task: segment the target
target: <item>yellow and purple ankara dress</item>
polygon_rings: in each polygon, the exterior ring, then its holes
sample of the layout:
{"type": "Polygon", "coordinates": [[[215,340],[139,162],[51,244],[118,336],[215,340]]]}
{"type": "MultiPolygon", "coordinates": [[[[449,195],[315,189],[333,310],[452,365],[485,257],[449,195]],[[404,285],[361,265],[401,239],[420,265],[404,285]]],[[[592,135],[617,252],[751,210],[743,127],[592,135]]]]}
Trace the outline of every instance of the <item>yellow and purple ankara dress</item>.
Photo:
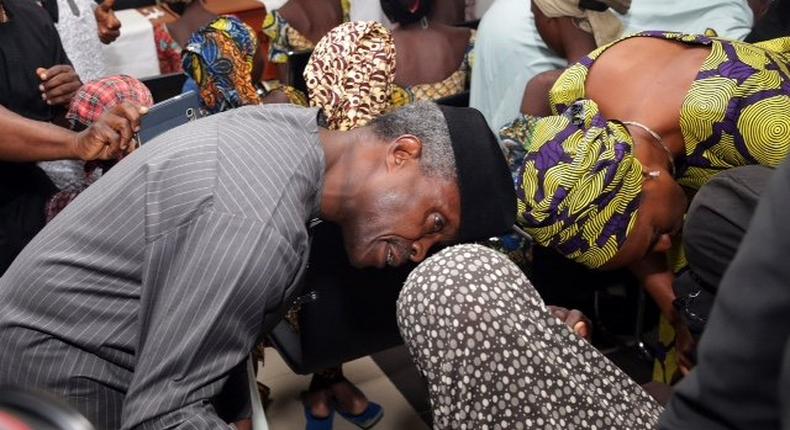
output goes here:
{"type": "MultiPolygon", "coordinates": [[[[552,247],[569,258],[593,268],[601,267],[618,252],[636,219],[642,182],[641,167],[632,152],[633,140],[619,119],[602,118],[594,101],[587,99],[585,84],[591,66],[608,48],[621,40],[599,48],[565,71],[556,82],[549,94],[553,116],[538,119],[521,116],[500,132],[504,145],[516,149],[514,177],[519,197],[519,223],[539,244],[552,247]]],[[[626,37],[655,37],[687,44],[709,47],[710,51],[684,99],[679,117],[679,126],[686,147],[685,156],[677,161],[676,181],[692,194],[718,173],[731,168],[749,165],[777,166],[790,152],[790,37],[752,44],[699,35],[659,32],[645,32],[626,37]]],[[[657,371],[656,378],[669,382],[676,372],[673,364],[657,371]]],[[[685,266],[681,249],[673,255],[672,267],[678,272],[685,266]]],[[[672,338],[671,328],[663,326],[662,341],[672,338]]],[[[675,361],[669,351],[667,363],[675,361]]]]}

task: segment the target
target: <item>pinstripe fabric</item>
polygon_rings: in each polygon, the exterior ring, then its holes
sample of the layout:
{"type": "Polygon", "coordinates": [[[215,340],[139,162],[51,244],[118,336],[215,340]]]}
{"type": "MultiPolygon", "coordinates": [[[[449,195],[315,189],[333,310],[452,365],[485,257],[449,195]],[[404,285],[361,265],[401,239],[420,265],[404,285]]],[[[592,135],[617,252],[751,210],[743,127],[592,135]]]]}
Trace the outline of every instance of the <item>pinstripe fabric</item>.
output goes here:
{"type": "Polygon", "coordinates": [[[141,148],[78,197],[27,246],[0,281],[0,382],[44,388],[64,396],[101,429],[222,428],[224,424],[209,401],[220,392],[231,370],[245,358],[262,332],[270,330],[281,316],[279,310],[287,296],[295,292],[294,281],[308,250],[307,220],[317,214],[324,163],[314,109],[273,105],[241,108],[204,119],[170,131],[141,148]]]}

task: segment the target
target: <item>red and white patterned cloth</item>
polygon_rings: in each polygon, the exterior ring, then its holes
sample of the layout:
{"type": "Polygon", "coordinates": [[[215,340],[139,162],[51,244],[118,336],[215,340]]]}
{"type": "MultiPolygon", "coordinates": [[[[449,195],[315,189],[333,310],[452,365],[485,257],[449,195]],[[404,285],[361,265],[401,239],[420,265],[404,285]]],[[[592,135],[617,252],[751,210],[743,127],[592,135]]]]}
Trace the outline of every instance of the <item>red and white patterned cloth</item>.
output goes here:
{"type": "MultiPolygon", "coordinates": [[[[76,128],[78,124],[87,127],[96,121],[107,110],[127,101],[137,105],[149,107],[153,105],[153,98],[147,87],[137,79],[126,75],[116,75],[95,80],[84,84],[78,91],[72,100],[66,118],[70,121],[72,129],[76,128]]],[[[50,198],[45,208],[47,223],[51,220],[83,190],[99,178],[101,174],[99,163],[87,162],[84,167],[85,175],[82,183],[73,187],[59,191],[50,198]]]]}
{"type": "Polygon", "coordinates": [[[153,98],[147,87],[140,81],[128,75],[115,75],[88,82],[81,87],[72,100],[66,117],[71,123],[73,128],[77,123],[88,126],[94,122],[107,110],[126,101],[139,105],[149,107],[153,105],[153,98]]]}

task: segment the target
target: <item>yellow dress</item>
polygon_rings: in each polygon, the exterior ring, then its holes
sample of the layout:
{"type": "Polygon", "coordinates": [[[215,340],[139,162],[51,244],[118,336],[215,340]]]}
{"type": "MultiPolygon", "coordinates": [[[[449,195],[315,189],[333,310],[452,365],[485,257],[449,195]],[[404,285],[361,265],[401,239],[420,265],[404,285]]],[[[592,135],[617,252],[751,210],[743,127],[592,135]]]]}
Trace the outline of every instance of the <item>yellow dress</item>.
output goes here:
{"type": "MultiPolygon", "coordinates": [[[[729,168],[757,164],[775,168],[790,152],[790,80],[790,38],[781,38],[755,44],[703,36],[661,32],[645,32],[626,37],[657,37],[692,44],[709,46],[711,50],[685,97],[680,114],[680,127],[686,146],[686,158],[679,163],[676,180],[683,186],[696,191],[714,175],[729,168]]],[[[622,39],[596,50],[564,72],[550,91],[551,106],[555,114],[562,111],[574,101],[585,98],[585,83],[590,67],[603,52],[622,39]]]]}
{"type": "Polygon", "coordinates": [[[414,85],[406,87],[395,86],[391,99],[394,107],[401,107],[417,101],[432,101],[461,93],[468,88],[468,83],[471,77],[471,71],[473,60],[473,55],[476,36],[476,31],[472,30],[470,35],[469,42],[464,58],[458,70],[445,79],[439,82],[414,85]]]}
{"type": "MultiPolygon", "coordinates": [[[[677,164],[676,178],[679,184],[692,191],[697,190],[718,173],[731,168],[749,165],[778,166],[790,153],[790,38],[786,37],[753,44],[700,35],[660,32],[645,32],[629,36],[599,48],[563,73],[550,91],[551,108],[555,114],[562,112],[575,101],[586,97],[585,82],[592,64],[607,49],[622,40],[632,37],[655,37],[691,44],[708,46],[711,50],[685,97],[681,108],[679,124],[686,148],[686,157],[677,164]]],[[[669,383],[678,377],[673,327],[662,317],[659,329],[659,340],[663,347],[663,359],[654,367],[654,380],[669,383]]],[[[686,269],[685,258],[682,248],[678,246],[670,254],[670,263],[676,274],[686,269]]]]}

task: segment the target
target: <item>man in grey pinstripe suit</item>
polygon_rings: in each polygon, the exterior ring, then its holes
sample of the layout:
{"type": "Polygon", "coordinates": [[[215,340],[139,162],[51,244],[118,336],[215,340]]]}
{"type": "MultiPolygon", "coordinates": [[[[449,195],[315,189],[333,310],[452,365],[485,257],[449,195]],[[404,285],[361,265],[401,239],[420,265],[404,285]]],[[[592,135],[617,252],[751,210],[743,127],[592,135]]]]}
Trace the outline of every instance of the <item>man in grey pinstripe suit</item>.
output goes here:
{"type": "Polygon", "coordinates": [[[278,105],[246,107],[205,118],[165,133],[132,154],[76,199],[24,249],[0,281],[0,383],[40,388],[61,395],[101,429],[225,428],[248,402],[236,392],[236,402],[221,401],[257,340],[277,323],[298,287],[308,256],[308,220],[317,217],[340,224],[352,265],[380,267],[421,260],[435,244],[479,239],[507,231],[515,218],[515,196],[505,161],[494,138],[478,111],[420,103],[381,117],[368,127],[339,133],[318,126],[316,110],[278,105]]]}

